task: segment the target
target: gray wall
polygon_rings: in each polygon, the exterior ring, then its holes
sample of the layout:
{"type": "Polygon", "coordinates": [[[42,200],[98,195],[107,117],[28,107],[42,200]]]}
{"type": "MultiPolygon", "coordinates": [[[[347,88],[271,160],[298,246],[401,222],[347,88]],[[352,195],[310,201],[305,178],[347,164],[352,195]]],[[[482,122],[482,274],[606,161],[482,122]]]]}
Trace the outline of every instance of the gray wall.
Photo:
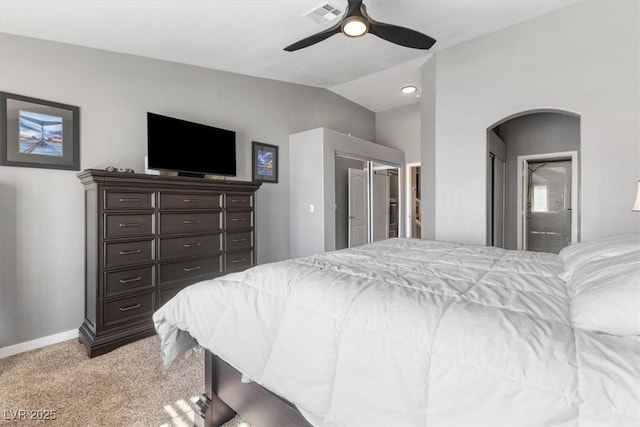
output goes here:
{"type": "Polygon", "coordinates": [[[420,153],[421,163],[420,177],[421,223],[421,238],[434,240],[436,236],[436,132],[436,89],[437,55],[433,54],[422,68],[421,73],[422,88],[420,121],[421,137],[421,149],[420,153]]]}
{"type": "Polygon", "coordinates": [[[376,114],[376,143],[401,150],[405,153],[405,163],[411,163],[420,162],[420,139],[421,135],[420,122],[420,103],[416,103],[405,106],[377,113],[376,114]]]}
{"type": "MultiPolygon", "coordinates": [[[[80,107],[81,168],[103,168],[110,165],[143,171],[146,148],[146,111],[152,111],[237,131],[238,180],[251,180],[251,141],[255,140],[280,146],[279,184],[263,184],[257,195],[257,251],[259,264],[289,257],[289,134],[322,126],[370,140],[375,137],[375,114],[327,90],[250,77],[139,57],[9,35],[0,33],[0,87],[2,91],[55,101],[80,107]]],[[[0,348],[78,328],[83,318],[84,272],[84,191],[75,172],[0,166],[0,348]]]]}
{"type": "Polygon", "coordinates": [[[486,36],[439,51],[423,66],[422,167],[427,173],[430,155],[435,154],[435,194],[430,194],[426,184],[422,203],[435,206],[435,239],[483,245],[486,240],[486,130],[505,118],[521,112],[552,109],[571,112],[581,117],[580,181],[581,185],[581,239],[586,240],[608,235],[640,230],[640,221],[630,207],[640,171],[639,83],[640,1],[586,1],[486,36]],[[436,79],[432,79],[428,67],[434,59],[436,79]],[[435,102],[435,114],[425,114],[431,102],[435,102]],[[435,128],[435,138],[431,139],[426,129],[435,128]],[[433,99],[426,94],[433,90],[433,99]]]}
{"type": "Polygon", "coordinates": [[[318,128],[297,133],[290,136],[290,214],[290,253],[292,257],[304,256],[320,252],[334,250],[336,246],[335,181],[336,154],[341,154],[360,159],[374,161],[393,166],[401,167],[404,163],[404,152],[327,128],[318,128]],[[310,212],[309,205],[314,205],[314,211],[310,212]]]}
{"type": "MultiPolygon", "coordinates": [[[[421,107],[420,102],[376,113],[376,142],[405,152],[405,163],[421,163],[421,107]]],[[[404,236],[406,235],[407,206],[405,182],[407,169],[403,166],[399,179],[402,179],[404,191],[401,197],[401,202],[399,206],[399,235],[404,236]]]]}
{"type": "Polygon", "coordinates": [[[508,121],[499,126],[499,134],[504,142],[506,147],[505,180],[505,249],[517,249],[517,157],[523,155],[538,154],[569,151],[580,151],[580,121],[577,117],[556,113],[535,113],[515,118],[508,121]]]}

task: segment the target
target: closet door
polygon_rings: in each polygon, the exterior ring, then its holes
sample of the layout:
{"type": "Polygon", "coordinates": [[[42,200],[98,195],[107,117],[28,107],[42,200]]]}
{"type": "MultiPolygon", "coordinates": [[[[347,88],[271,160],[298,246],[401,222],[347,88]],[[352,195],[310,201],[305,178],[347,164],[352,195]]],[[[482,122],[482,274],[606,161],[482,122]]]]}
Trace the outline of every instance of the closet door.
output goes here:
{"type": "Polygon", "coordinates": [[[390,178],[386,171],[383,173],[374,172],[372,178],[372,200],[371,207],[372,229],[372,241],[384,240],[389,238],[390,206],[390,178]]]}
{"type": "Polygon", "coordinates": [[[504,213],[505,209],[504,200],[505,178],[505,162],[502,160],[494,156],[493,159],[493,201],[493,225],[492,229],[493,233],[493,246],[504,248],[504,213]]]}
{"type": "Polygon", "coordinates": [[[362,245],[368,243],[368,230],[369,226],[368,217],[368,209],[367,170],[351,169],[351,167],[348,171],[349,178],[348,183],[348,193],[349,197],[348,214],[349,223],[348,230],[348,247],[353,247],[362,245]]]}

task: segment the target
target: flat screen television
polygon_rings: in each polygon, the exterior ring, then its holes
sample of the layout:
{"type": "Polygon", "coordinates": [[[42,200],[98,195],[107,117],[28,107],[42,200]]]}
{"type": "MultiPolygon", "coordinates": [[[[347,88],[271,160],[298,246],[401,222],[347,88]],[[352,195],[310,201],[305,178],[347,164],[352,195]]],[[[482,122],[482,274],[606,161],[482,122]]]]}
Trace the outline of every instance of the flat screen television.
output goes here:
{"type": "Polygon", "coordinates": [[[178,175],[202,177],[206,175],[236,176],[236,133],[233,131],[148,112],[147,117],[147,162],[149,169],[168,171],[177,171],[178,175]]]}

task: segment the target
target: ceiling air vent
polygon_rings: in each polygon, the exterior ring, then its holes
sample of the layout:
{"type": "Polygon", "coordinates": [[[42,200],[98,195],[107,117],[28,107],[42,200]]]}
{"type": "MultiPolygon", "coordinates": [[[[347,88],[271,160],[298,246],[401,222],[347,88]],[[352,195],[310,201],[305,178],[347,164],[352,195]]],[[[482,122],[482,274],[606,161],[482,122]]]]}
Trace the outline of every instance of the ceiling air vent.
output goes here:
{"type": "Polygon", "coordinates": [[[343,11],[339,9],[334,5],[329,2],[325,2],[320,5],[312,10],[303,15],[303,16],[311,19],[320,24],[325,24],[333,21],[340,17],[343,13],[343,11]]]}

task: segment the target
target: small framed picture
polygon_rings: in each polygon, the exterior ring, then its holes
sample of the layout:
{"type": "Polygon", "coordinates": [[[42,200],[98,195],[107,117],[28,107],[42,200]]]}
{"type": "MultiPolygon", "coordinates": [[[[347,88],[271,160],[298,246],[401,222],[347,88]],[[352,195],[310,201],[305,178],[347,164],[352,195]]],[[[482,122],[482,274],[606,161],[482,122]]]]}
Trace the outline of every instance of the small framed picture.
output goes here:
{"type": "Polygon", "coordinates": [[[278,146],[252,141],[252,179],[255,181],[259,181],[267,183],[278,183],[278,146]]]}
{"type": "Polygon", "coordinates": [[[79,135],[79,107],[13,94],[0,92],[0,165],[10,166],[76,170],[80,170],[79,135]]]}

